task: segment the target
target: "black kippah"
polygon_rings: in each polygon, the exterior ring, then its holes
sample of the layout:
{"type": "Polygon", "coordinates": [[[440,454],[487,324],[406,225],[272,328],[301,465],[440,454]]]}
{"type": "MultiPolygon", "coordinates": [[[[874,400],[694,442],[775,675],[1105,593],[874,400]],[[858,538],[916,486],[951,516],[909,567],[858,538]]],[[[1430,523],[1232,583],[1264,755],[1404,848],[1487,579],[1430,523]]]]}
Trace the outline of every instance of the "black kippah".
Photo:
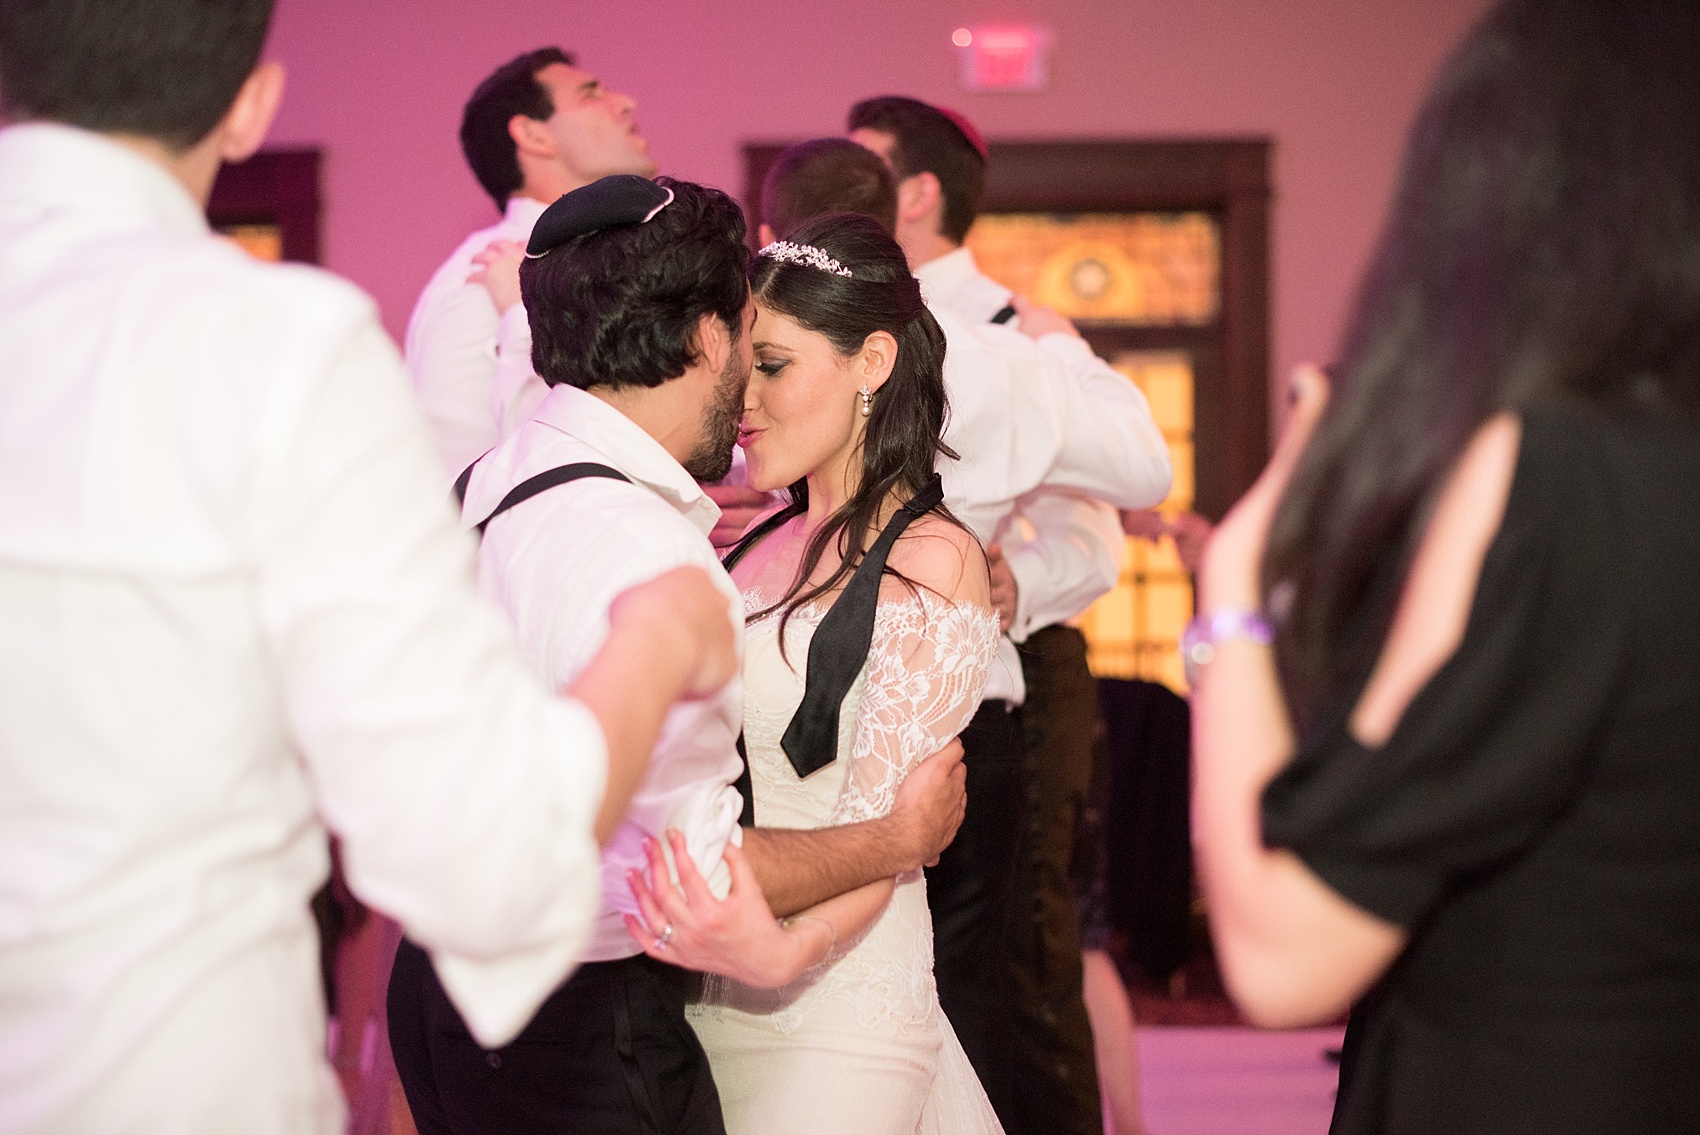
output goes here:
{"type": "Polygon", "coordinates": [[[527,257],[540,257],[572,239],[593,232],[617,226],[634,225],[646,222],[674,199],[673,191],[637,175],[623,174],[608,176],[563,195],[545,210],[534,226],[526,250],[527,257]]]}

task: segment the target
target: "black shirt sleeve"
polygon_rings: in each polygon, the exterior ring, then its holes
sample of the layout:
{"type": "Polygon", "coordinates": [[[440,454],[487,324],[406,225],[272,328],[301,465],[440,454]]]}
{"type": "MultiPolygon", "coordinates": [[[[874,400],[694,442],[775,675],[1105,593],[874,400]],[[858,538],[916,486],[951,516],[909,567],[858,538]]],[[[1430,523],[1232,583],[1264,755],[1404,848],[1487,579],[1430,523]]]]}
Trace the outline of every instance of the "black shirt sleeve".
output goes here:
{"type": "Polygon", "coordinates": [[[1413,700],[1387,744],[1375,750],[1356,742],[1347,731],[1348,703],[1303,740],[1293,761],[1269,786],[1262,799],[1265,844],[1292,849],[1333,889],[1357,906],[1410,928],[1459,880],[1515,857],[1571,799],[1587,772],[1590,743],[1609,709],[1622,664],[1626,617],[1611,585],[1609,555],[1615,539],[1609,496],[1586,451],[1553,415],[1530,413],[1523,416],[1523,436],[1505,518],[1486,556],[1461,646],[1413,700]]]}

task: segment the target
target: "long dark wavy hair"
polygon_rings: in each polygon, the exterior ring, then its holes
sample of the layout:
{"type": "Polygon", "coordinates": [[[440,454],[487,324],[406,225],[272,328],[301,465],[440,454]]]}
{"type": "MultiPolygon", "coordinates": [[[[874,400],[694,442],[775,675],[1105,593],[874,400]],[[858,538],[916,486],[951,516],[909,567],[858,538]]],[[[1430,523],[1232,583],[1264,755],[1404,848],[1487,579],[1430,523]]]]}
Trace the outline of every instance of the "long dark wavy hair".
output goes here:
{"type": "MultiPolygon", "coordinates": [[[[811,535],[796,574],[784,596],[750,618],[755,620],[783,607],[781,630],[795,609],[831,591],[852,573],[872,541],[870,532],[889,496],[906,501],[929,485],[938,457],[958,457],[941,439],[948,405],[942,376],[946,345],[944,333],[926,306],[900,247],[874,219],[860,213],[829,213],[800,225],[787,239],[820,249],[853,273],[849,278],[814,267],[757,255],[751,263],[751,293],[760,304],[827,338],[842,357],[854,356],[873,332],[886,331],[897,341],[897,355],[890,375],[874,396],[861,448],[860,480],[853,494],[811,535]],[[830,543],[836,541],[841,563],[825,581],[805,587],[830,543]]],[[[789,487],[788,515],[800,515],[808,509],[808,483],[801,478],[789,487]]],[[[884,571],[912,587],[917,585],[888,564],[884,571]]],[[[954,523],[960,523],[942,504],[933,511],[954,523]]]]}
{"type": "Polygon", "coordinates": [[[1278,617],[1277,655],[1289,703],[1301,726],[1366,675],[1386,633],[1403,579],[1443,482],[1477,429],[1495,413],[1562,398],[1602,405],[1650,402],[1691,416],[1700,412],[1700,8],[1690,0],[1507,0],[1485,17],[1450,58],[1414,125],[1388,222],[1367,272],[1335,367],[1333,397],[1278,509],[1263,566],[1264,591],[1278,617]]]}

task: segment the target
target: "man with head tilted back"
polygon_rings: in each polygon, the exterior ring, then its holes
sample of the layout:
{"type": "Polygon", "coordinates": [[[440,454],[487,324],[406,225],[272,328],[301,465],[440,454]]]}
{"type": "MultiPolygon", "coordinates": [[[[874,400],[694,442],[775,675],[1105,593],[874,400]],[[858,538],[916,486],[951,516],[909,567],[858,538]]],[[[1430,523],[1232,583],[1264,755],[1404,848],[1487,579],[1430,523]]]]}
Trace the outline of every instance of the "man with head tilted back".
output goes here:
{"type": "Polygon", "coordinates": [[[504,329],[488,293],[469,279],[478,269],[477,259],[495,242],[524,244],[541,212],[561,195],[611,174],[653,175],[656,168],[636,121],[634,99],[606,88],[558,47],[544,47],[504,63],[480,83],[465,105],[459,134],[462,151],[475,178],[503,216],[498,223],[469,235],[439,268],[423,290],[409,323],[405,341],[406,366],[437,439],[447,476],[452,479],[532,413],[547,388],[531,374],[528,333],[523,309],[514,310],[504,329]]]}
{"type": "Polygon", "coordinates": [[[0,465],[0,1130],[36,1132],[340,1132],[342,1097],[324,1057],[326,1023],[308,898],[328,873],[327,829],[339,835],[349,886],[421,942],[480,1044],[505,1043],[578,960],[596,915],[598,848],[623,813],[672,701],[718,690],[736,666],[724,598],[702,571],[680,570],[614,602],[614,630],[562,698],[531,676],[500,614],[475,592],[469,542],[435,484],[438,460],[400,364],[366,295],[315,268],[260,263],[210,232],[202,212],[219,166],[257,149],[282,96],[281,68],[260,61],[271,0],[0,0],[0,465]]]}

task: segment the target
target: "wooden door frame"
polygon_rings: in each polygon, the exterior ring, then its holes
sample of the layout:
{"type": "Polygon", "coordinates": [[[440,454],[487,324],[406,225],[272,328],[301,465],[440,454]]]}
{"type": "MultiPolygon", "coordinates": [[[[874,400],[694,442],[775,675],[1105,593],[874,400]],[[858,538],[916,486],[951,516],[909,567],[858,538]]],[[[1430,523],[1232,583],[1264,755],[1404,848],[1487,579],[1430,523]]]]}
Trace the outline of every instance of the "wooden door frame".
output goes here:
{"type": "MultiPolygon", "coordinates": [[[[1251,484],[1267,461],[1269,440],[1271,140],[1262,137],[1193,140],[992,141],[982,212],[1207,212],[1219,218],[1222,238],[1221,310],[1215,324],[1199,328],[1112,328],[1082,323],[1082,330],[1101,353],[1126,349],[1185,349],[1194,360],[1195,510],[1216,521],[1251,484]]],[[[761,142],[744,144],[745,206],[754,235],[762,178],[786,143],[761,142]]]]}
{"type": "Polygon", "coordinates": [[[222,166],[214,185],[207,211],[209,222],[215,227],[245,224],[277,224],[282,238],[282,259],[317,264],[321,258],[321,210],[320,177],[323,153],[317,148],[281,148],[262,150],[242,163],[222,166]]]}

